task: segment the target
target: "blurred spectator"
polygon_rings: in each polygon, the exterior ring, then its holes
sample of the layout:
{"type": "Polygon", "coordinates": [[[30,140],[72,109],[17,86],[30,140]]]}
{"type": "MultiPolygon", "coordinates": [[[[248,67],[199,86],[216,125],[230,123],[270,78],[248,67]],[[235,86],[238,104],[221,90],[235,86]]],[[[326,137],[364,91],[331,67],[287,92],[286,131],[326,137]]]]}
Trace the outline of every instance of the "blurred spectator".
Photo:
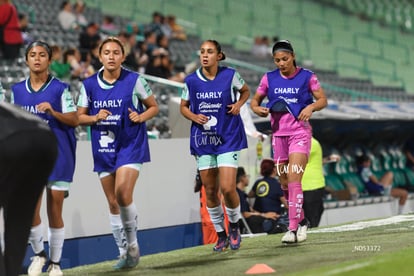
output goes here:
{"type": "Polygon", "coordinates": [[[168,37],[164,34],[161,34],[157,36],[156,41],[156,46],[157,48],[161,48],[165,49],[168,53],[169,54],[170,54],[169,47],[169,41],[168,37]]]}
{"type": "Polygon", "coordinates": [[[187,36],[183,27],[176,22],[176,17],[173,15],[168,15],[165,20],[167,25],[169,26],[169,30],[170,32],[168,37],[171,39],[181,40],[185,41],[187,38],[187,36]]]}
{"type": "Polygon", "coordinates": [[[81,60],[80,64],[82,69],[80,77],[80,80],[82,80],[94,74],[95,72],[94,68],[91,64],[91,52],[89,51],[90,52],[81,53],[81,60]]]}
{"type": "Polygon", "coordinates": [[[77,20],[76,16],[72,9],[72,5],[71,5],[70,1],[63,1],[60,7],[60,11],[58,14],[57,18],[60,25],[63,30],[71,30],[78,29],[77,20]]]}
{"type": "Polygon", "coordinates": [[[357,156],[357,163],[358,173],[365,186],[366,189],[370,195],[389,195],[392,187],[393,181],[393,173],[390,171],[385,172],[379,179],[374,175],[371,169],[371,160],[369,156],[365,155],[357,156]]]}
{"type": "Polygon", "coordinates": [[[23,44],[23,39],[21,31],[19,26],[19,22],[18,13],[16,7],[12,4],[10,0],[0,0],[0,53],[1,51],[4,59],[11,60],[15,59],[19,56],[21,47],[23,44]]]}
{"type": "Polygon", "coordinates": [[[136,36],[138,42],[139,41],[144,41],[145,39],[144,29],[146,29],[143,26],[139,26],[138,24],[134,22],[129,22],[131,23],[127,24],[126,29],[127,33],[131,34],[136,36]]]}
{"type": "Polygon", "coordinates": [[[125,59],[122,65],[133,71],[138,71],[139,66],[138,61],[138,54],[136,48],[136,37],[130,34],[125,32],[121,32],[118,36],[118,37],[123,44],[124,45],[125,53],[125,59]]]}
{"type": "Polygon", "coordinates": [[[157,48],[157,36],[155,32],[149,31],[147,32],[146,32],[144,36],[145,36],[145,40],[144,40],[147,46],[147,53],[150,58],[152,55],[153,50],[157,48]]]}
{"type": "Polygon", "coordinates": [[[137,43],[136,47],[138,58],[138,63],[139,67],[138,70],[140,73],[144,73],[145,72],[145,68],[147,65],[149,61],[149,57],[147,53],[147,45],[145,41],[141,41],[137,43]]]}
{"type": "Polygon", "coordinates": [[[32,36],[30,35],[29,30],[29,22],[28,17],[27,15],[23,13],[19,13],[18,17],[19,19],[19,24],[23,40],[24,44],[27,45],[31,43],[34,40],[32,36]]]}
{"type": "Polygon", "coordinates": [[[162,65],[163,67],[168,69],[170,73],[170,76],[167,78],[170,80],[178,82],[184,82],[186,75],[184,72],[180,71],[176,72],[174,69],[174,65],[170,59],[170,57],[171,56],[167,55],[163,57],[162,61],[162,65]]]}
{"type": "Polygon", "coordinates": [[[145,70],[145,73],[151,75],[179,82],[183,82],[185,77],[185,73],[181,72],[175,73],[173,70],[173,65],[170,60],[168,52],[163,48],[159,48],[154,50],[149,62],[145,70]]]}
{"type": "MultiPolygon", "coordinates": [[[[248,186],[249,182],[249,177],[246,173],[243,167],[238,167],[236,179],[237,191],[239,195],[240,201],[240,210],[242,215],[249,227],[252,233],[265,233],[272,234],[284,232],[287,230],[287,226],[277,222],[278,217],[276,213],[272,211],[266,212],[262,212],[250,207],[247,199],[248,197],[244,190],[248,186]]],[[[240,228],[243,233],[249,232],[244,229],[245,225],[239,222],[240,228]]]]}
{"type": "Polygon", "coordinates": [[[94,70],[97,71],[102,68],[102,64],[99,58],[99,51],[100,41],[97,41],[93,47],[94,48],[90,51],[90,55],[91,59],[90,63],[94,70]]]}
{"type": "Polygon", "coordinates": [[[288,206],[279,182],[276,178],[277,172],[274,160],[270,159],[262,159],[260,166],[260,173],[262,176],[262,178],[257,179],[248,195],[250,198],[255,198],[253,208],[255,211],[266,214],[266,218],[276,220],[284,213],[284,209],[288,206]]]}
{"type": "Polygon", "coordinates": [[[76,18],[76,22],[78,27],[85,27],[88,25],[88,21],[85,16],[84,13],[84,11],[86,7],[85,3],[82,1],[77,1],[74,5],[73,7],[75,16],[76,18]]]}
{"type": "Polygon", "coordinates": [[[162,27],[163,23],[164,17],[161,12],[155,11],[154,11],[152,15],[152,20],[146,27],[146,33],[147,31],[151,32],[154,32],[156,36],[157,36],[163,33],[162,27]]]}
{"type": "Polygon", "coordinates": [[[145,74],[147,74],[163,78],[168,78],[169,76],[168,72],[164,72],[166,71],[162,69],[162,64],[161,60],[163,56],[165,56],[167,52],[163,49],[159,49],[155,49],[150,57],[149,61],[145,69],[145,74]]]}
{"type": "Polygon", "coordinates": [[[79,38],[79,49],[82,54],[88,53],[95,47],[96,43],[100,41],[101,37],[99,33],[99,25],[93,22],[90,22],[84,30],[80,33],[79,38]]]}
{"type": "Polygon", "coordinates": [[[410,137],[406,142],[403,148],[403,151],[405,155],[406,159],[406,167],[414,171],[414,137],[410,137]]]}
{"type": "Polygon", "coordinates": [[[264,37],[256,37],[254,41],[254,46],[253,44],[251,52],[255,57],[264,58],[268,57],[271,55],[271,51],[269,49],[270,42],[267,36],[262,36],[264,37]]]}
{"type": "Polygon", "coordinates": [[[169,38],[171,37],[172,31],[171,27],[170,26],[167,21],[167,18],[165,17],[163,17],[161,28],[162,32],[161,33],[169,38]]]}
{"type": "Polygon", "coordinates": [[[103,17],[102,22],[100,28],[101,32],[102,32],[108,35],[115,35],[119,33],[119,29],[118,28],[114,23],[114,19],[112,16],[106,15],[104,16],[103,17]]]}
{"type": "Polygon", "coordinates": [[[75,48],[70,48],[66,50],[65,50],[63,54],[63,63],[66,63],[70,65],[70,77],[73,79],[79,78],[80,75],[82,70],[80,64],[80,58],[81,60],[80,52],[75,48]]]}
{"type": "Polygon", "coordinates": [[[70,64],[71,68],[71,78],[74,79],[78,79],[82,80],[88,77],[94,73],[94,70],[90,63],[90,56],[89,52],[87,53],[85,57],[85,61],[82,61],[81,54],[79,50],[75,48],[71,48],[67,50],[66,50],[63,55],[63,62],[66,63],[70,64]]]}
{"type": "Polygon", "coordinates": [[[258,56],[260,55],[261,51],[261,49],[260,49],[262,45],[261,41],[261,37],[257,36],[254,39],[254,43],[251,50],[252,55],[257,57],[258,56]]]}
{"type": "Polygon", "coordinates": [[[381,195],[390,195],[395,198],[398,198],[399,200],[398,214],[402,214],[408,195],[407,190],[397,187],[393,187],[393,183],[394,175],[392,171],[385,171],[378,179],[371,169],[371,160],[369,156],[365,155],[362,155],[357,158],[358,172],[359,176],[364,184],[369,194],[374,196],[381,195]]]}
{"type": "Polygon", "coordinates": [[[175,72],[175,67],[173,61],[171,60],[171,56],[169,50],[169,40],[165,33],[157,36],[156,40],[156,44],[155,48],[151,52],[150,58],[144,73],[179,82],[183,82],[186,75],[184,72],[175,72]]]}
{"type": "Polygon", "coordinates": [[[50,72],[58,78],[63,80],[67,80],[70,79],[71,75],[71,65],[68,63],[64,63],[63,61],[62,50],[60,46],[56,45],[52,45],[51,47],[52,53],[52,60],[50,66],[49,65],[50,72]]]}

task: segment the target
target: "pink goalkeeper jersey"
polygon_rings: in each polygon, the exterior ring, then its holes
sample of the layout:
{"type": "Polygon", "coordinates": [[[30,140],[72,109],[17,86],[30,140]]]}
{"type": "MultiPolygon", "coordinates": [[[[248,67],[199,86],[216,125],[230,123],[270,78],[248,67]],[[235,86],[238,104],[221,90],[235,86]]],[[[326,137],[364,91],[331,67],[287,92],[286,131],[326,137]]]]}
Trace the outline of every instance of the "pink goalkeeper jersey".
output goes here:
{"type": "MultiPolygon", "coordinates": [[[[270,120],[271,120],[272,130],[274,136],[286,136],[302,132],[308,132],[311,128],[309,122],[299,121],[290,113],[287,111],[285,112],[272,112],[270,120]]],[[[264,74],[256,91],[260,95],[267,97],[268,93],[269,85],[267,74],[264,74]]],[[[314,91],[320,89],[320,83],[315,74],[313,74],[309,82],[310,91],[314,91]]],[[[288,77],[283,77],[290,80],[294,81],[295,77],[299,71],[301,67],[297,67],[296,71],[292,75],[288,77]]]]}

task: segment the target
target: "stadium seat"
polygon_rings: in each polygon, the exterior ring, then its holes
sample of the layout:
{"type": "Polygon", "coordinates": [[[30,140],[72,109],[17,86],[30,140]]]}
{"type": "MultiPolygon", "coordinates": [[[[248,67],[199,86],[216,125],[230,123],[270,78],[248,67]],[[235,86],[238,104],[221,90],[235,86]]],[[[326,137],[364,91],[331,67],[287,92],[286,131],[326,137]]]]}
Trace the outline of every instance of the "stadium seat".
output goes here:
{"type": "Polygon", "coordinates": [[[379,179],[385,172],[390,171],[393,173],[393,187],[399,187],[404,188],[408,186],[407,178],[406,174],[403,169],[399,167],[397,161],[396,163],[392,154],[392,150],[388,148],[384,145],[378,145],[375,150],[375,156],[378,156],[378,162],[380,162],[382,170],[374,172],[379,179]]]}
{"type": "Polygon", "coordinates": [[[405,189],[406,187],[409,192],[414,192],[414,171],[408,168],[405,168],[402,170],[405,176],[406,180],[406,184],[405,189]]]}
{"type": "Polygon", "coordinates": [[[330,188],[335,191],[338,191],[346,189],[346,188],[338,175],[334,174],[329,174],[331,175],[326,175],[325,178],[326,187],[330,188]]]}
{"type": "Polygon", "coordinates": [[[350,172],[349,173],[345,173],[341,175],[340,176],[344,184],[345,183],[349,183],[356,187],[359,197],[363,197],[368,196],[368,194],[365,188],[365,186],[360,178],[356,173],[350,172]]]}
{"type": "Polygon", "coordinates": [[[354,197],[364,197],[368,196],[365,187],[360,178],[356,173],[355,162],[352,156],[346,151],[342,151],[340,154],[341,158],[339,162],[334,163],[334,172],[325,176],[326,183],[327,187],[332,187],[332,189],[340,189],[349,190],[350,196],[354,189],[357,193],[354,197]]]}

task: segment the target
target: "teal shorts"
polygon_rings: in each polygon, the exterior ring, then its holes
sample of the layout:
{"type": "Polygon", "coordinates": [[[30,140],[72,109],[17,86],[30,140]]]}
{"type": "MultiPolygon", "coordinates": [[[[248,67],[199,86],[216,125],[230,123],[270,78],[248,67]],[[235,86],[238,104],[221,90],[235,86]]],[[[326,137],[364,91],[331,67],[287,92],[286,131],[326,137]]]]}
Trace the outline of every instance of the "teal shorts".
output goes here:
{"type": "MultiPolygon", "coordinates": [[[[132,164],[127,164],[120,166],[122,167],[126,167],[134,169],[138,171],[140,171],[142,167],[142,163],[130,163],[132,164]]],[[[98,172],[98,174],[99,178],[103,178],[114,173],[115,172],[98,172]]]]}
{"type": "Polygon", "coordinates": [[[213,155],[208,155],[196,156],[197,164],[197,166],[199,170],[203,170],[220,167],[232,167],[237,168],[239,163],[240,151],[231,151],[233,152],[229,152],[221,154],[216,155],[212,154],[213,155]]]}
{"type": "Polygon", "coordinates": [[[48,188],[52,190],[65,191],[65,192],[69,191],[69,188],[71,184],[71,182],[61,181],[50,181],[49,183],[48,181],[47,188],[48,188]]]}

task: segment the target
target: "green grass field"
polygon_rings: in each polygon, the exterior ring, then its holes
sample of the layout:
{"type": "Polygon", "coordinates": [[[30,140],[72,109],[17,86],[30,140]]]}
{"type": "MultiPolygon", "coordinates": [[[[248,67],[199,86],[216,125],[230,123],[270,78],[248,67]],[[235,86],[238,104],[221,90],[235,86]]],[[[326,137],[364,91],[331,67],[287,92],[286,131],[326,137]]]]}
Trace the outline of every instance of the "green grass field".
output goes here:
{"type": "Polygon", "coordinates": [[[303,243],[294,245],[283,245],[280,241],[282,234],[243,238],[241,250],[235,251],[228,250],[221,253],[213,253],[211,245],[189,248],[151,255],[143,256],[138,266],[131,270],[115,271],[111,268],[115,261],[106,262],[64,270],[64,275],[108,275],[112,276],[123,275],[244,275],[248,269],[257,264],[264,264],[276,271],[269,274],[255,274],[259,275],[405,275],[414,275],[414,215],[406,215],[369,221],[352,223],[334,227],[318,228],[309,231],[307,241],[303,243]]]}

